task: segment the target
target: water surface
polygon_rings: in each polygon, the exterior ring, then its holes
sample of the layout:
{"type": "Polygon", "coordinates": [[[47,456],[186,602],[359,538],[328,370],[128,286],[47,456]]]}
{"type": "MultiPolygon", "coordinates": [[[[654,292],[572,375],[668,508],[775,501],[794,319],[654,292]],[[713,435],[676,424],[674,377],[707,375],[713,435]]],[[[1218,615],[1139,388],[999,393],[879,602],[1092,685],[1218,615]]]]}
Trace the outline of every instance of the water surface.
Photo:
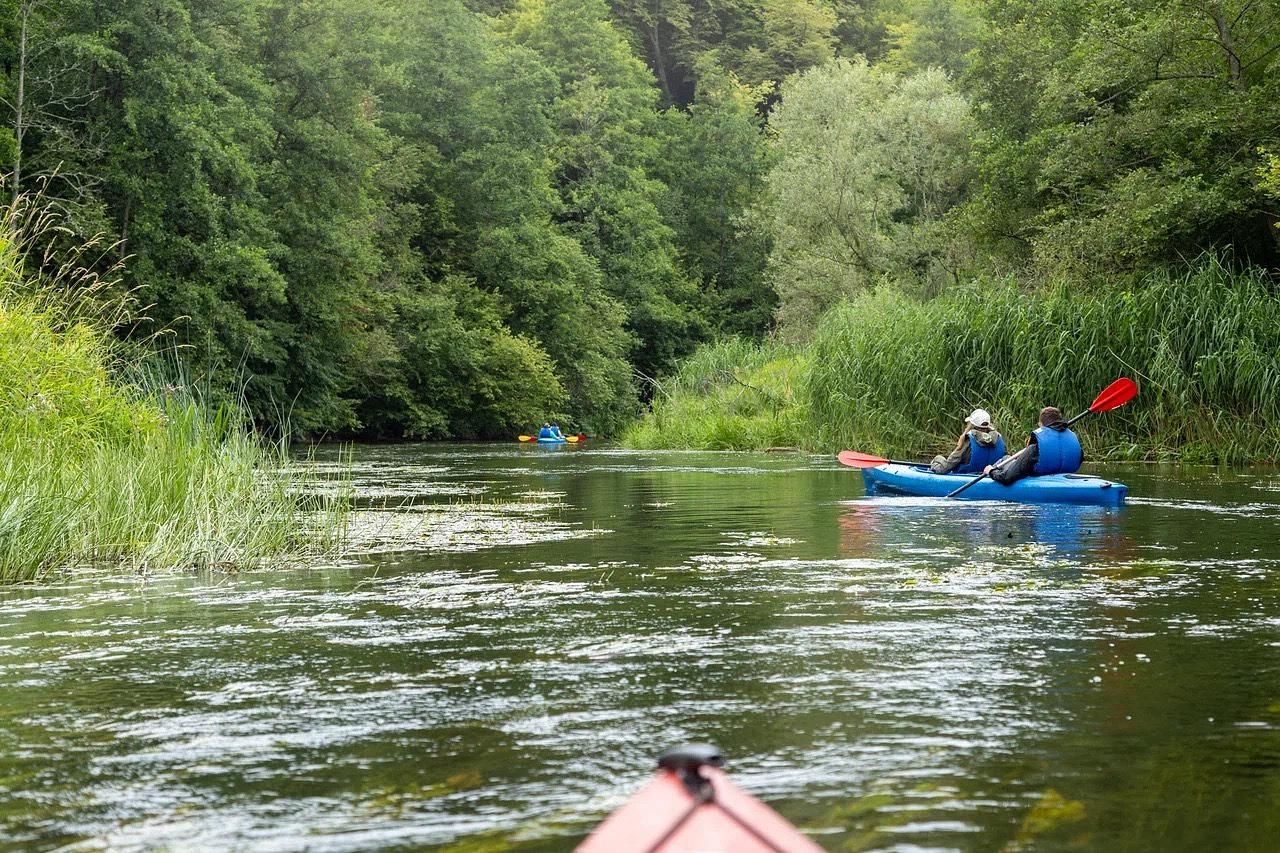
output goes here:
{"type": "Polygon", "coordinates": [[[1280,817],[1280,473],[1097,467],[1130,485],[1130,505],[1121,510],[863,497],[860,476],[825,457],[536,448],[512,445],[358,447],[355,481],[364,506],[352,531],[359,553],[324,564],[238,573],[119,578],[79,576],[67,582],[0,591],[0,834],[7,849],[565,850],[648,776],[655,752],[684,740],[713,740],[725,749],[733,777],[831,850],[1276,850],[1280,817]]]}

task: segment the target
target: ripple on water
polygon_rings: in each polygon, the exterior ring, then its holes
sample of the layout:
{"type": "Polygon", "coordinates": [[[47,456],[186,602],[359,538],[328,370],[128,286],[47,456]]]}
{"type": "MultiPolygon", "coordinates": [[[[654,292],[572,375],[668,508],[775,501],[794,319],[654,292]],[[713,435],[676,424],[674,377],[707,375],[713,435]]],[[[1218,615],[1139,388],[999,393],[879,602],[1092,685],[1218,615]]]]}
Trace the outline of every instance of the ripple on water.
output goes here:
{"type": "Polygon", "coordinates": [[[356,541],[376,554],[303,572],[250,572],[224,578],[178,576],[129,584],[100,577],[0,594],[0,759],[0,829],[32,846],[41,838],[88,838],[83,849],[367,849],[465,844],[563,849],[648,775],[654,751],[678,740],[719,739],[731,757],[733,777],[833,848],[1001,850],[1015,842],[1025,848],[1136,848],[1156,837],[1171,849],[1211,849],[1211,826],[1237,826],[1243,847],[1274,835],[1249,834],[1242,815],[1267,815],[1280,749],[1273,674],[1279,661],[1275,507],[1240,526],[1238,508],[1256,504],[1213,494],[1214,511],[1176,494],[1117,513],[1065,512],[1008,505],[884,500],[840,502],[852,483],[823,460],[656,454],[543,454],[488,446],[449,450],[409,449],[400,471],[390,448],[374,449],[380,463],[356,472],[371,487],[414,492],[417,480],[456,489],[481,482],[497,500],[420,506],[360,516],[356,541]],[[1127,825],[1158,828],[1146,837],[1125,835],[1127,825]],[[1053,814],[1085,816],[1054,829],[1053,814]]]}

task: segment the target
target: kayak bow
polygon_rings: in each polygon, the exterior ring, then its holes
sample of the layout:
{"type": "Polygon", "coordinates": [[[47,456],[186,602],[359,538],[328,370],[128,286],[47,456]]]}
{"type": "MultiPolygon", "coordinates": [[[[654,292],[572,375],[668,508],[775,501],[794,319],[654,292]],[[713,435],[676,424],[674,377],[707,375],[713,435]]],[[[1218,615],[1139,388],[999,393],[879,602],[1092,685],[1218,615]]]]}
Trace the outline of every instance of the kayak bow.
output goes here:
{"type": "Polygon", "coordinates": [[[771,853],[816,853],[822,849],[762,802],[735,785],[718,769],[724,761],[717,747],[695,743],[670,750],[658,758],[658,775],[609,817],[576,848],[579,853],[771,853]]]}

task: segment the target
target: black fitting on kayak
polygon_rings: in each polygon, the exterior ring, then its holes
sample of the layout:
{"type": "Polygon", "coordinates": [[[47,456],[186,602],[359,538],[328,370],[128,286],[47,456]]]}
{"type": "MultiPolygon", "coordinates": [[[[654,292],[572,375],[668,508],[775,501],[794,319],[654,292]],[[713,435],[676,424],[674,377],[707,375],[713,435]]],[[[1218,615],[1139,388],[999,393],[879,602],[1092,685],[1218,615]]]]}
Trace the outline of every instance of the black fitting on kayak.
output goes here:
{"type": "Polygon", "coordinates": [[[658,757],[658,768],[669,770],[677,775],[691,794],[699,801],[709,801],[714,792],[709,780],[702,775],[701,768],[707,765],[719,768],[724,765],[724,758],[718,747],[710,744],[686,744],[668,750],[658,757]]]}

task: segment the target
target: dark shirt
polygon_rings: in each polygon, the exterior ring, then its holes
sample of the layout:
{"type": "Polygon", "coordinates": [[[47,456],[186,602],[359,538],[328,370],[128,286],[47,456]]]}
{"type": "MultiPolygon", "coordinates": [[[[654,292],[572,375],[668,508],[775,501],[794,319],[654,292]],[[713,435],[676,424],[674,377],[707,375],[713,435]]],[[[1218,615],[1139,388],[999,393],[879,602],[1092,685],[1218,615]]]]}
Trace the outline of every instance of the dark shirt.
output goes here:
{"type": "Polygon", "coordinates": [[[1018,480],[1031,475],[1038,460],[1038,446],[1033,438],[1027,447],[1012,455],[1003,458],[993,466],[990,475],[991,479],[1002,484],[1008,485],[1018,480]]]}

